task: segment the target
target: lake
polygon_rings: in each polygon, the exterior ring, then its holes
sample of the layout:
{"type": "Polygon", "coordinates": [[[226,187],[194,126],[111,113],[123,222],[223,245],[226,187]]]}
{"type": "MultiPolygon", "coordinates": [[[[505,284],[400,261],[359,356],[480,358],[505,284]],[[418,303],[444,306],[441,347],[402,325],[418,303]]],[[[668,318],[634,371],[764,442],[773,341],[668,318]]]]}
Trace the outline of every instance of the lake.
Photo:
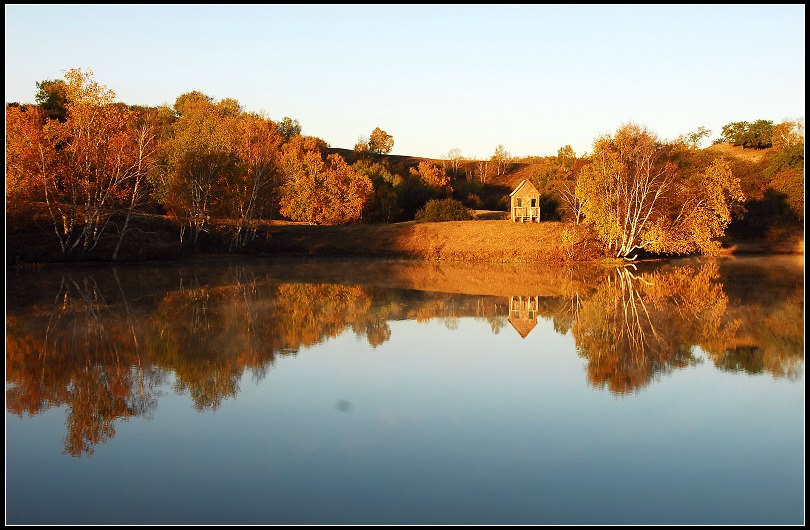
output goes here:
{"type": "Polygon", "coordinates": [[[662,260],[623,268],[518,266],[384,260],[228,260],[141,265],[49,267],[43,270],[6,270],[6,524],[804,524],[805,467],[804,256],[779,256],[662,260]]]}

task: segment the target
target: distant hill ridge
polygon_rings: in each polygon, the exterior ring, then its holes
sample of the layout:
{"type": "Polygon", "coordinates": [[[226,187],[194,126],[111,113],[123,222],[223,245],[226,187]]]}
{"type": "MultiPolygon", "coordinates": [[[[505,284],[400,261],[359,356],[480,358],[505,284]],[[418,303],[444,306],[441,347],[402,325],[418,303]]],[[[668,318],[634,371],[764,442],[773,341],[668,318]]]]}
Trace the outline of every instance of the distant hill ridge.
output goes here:
{"type": "MultiPolygon", "coordinates": [[[[491,175],[487,182],[494,186],[516,187],[524,179],[530,179],[534,172],[550,159],[557,158],[553,156],[538,156],[518,158],[510,164],[508,171],[500,175],[491,175]]],[[[410,167],[416,168],[420,161],[427,161],[439,165],[446,163],[447,159],[435,159],[405,155],[361,155],[352,149],[338,148],[329,148],[328,152],[340,154],[351,165],[362,156],[371,156],[372,160],[381,161],[385,160],[393,171],[402,174],[407,174],[410,167]]],[[[726,156],[750,163],[760,163],[774,154],[774,148],[757,149],[745,148],[728,143],[718,143],[702,149],[707,152],[726,156]]]]}

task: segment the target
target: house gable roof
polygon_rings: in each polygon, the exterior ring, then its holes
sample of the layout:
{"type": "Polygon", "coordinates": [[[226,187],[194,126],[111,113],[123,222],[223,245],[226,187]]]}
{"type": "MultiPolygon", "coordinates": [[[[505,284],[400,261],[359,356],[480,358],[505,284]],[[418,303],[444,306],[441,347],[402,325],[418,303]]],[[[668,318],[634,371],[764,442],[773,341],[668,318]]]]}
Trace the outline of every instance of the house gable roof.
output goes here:
{"type": "Polygon", "coordinates": [[[513,327],[519,334],[524,340],[528,334],[532,331],[537,324],[537,319],[515,319],[510,316],[508,320],[513,327]]]}
{"type": "Polygon", "coordinates": [[[536,189],[530,181],[524,178],[517,186],[509,195],[511,197],[518,193],[522,188],[526,187],[526,191],[533,191],[534,193],[538,193],[536,189]]]}

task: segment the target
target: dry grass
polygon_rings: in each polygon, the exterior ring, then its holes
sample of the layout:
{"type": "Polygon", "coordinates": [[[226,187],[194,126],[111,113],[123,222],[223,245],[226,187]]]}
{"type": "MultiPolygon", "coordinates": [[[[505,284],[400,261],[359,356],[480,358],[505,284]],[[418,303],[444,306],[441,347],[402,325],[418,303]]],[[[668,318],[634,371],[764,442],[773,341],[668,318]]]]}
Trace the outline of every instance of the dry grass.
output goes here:
{"type": "Polygon", "coordinates": [[[383,256],[452,261],[518,263],[552,263],[577,259],[593,259],[601,256],[601,246],[591,237],[582,239],[572,253],[563,246],[563,231],[566,225],[558,222],[528,223],[514,223],[508,220],[474,220],[433,223],[408,222],[380,225],[313,226],[307,225],[274,225],[268,228],[270,252],[317,256],[383,256]]]}
{"type": "Polygon", "coordinates": [[[707,152],[719,154],[753,163],[759,163],[771,156],[774,151],[774,148],[756,149],[751,148],[745,149],[740,146],[735,146],[730,143],[721,143],[710,146],[704,149],[707,152]]]}
{"type": "MultiPolygon", "coordinates": [[[[291,255],[313,257],[385,257],[451,261],[511,263],[552,263],[575,260],[588,260],[601,257],[601,247],[590,234],[584,233],[575,247],[564,247],[563,230],[566,224],[554,222],[532,223],[516,223],[502,219],[508,214],[498,211],[477,211],[474,220],[464,221],[425,223],[405,222],[390,224],[371,224],[320,226],[282,221],[269,222],[260,228],[258,236],[247,248],[235,252],[253,255],[291,255]]],[[[161,215],[143,215],[136,219],[118,258],[122,261],[172,260],[196,253],[211,255],[229,253],[231,227],[222,222],[214,223],[197,248],[181,249],[178,225],[161,215]]],[[[48,222],[34,223],[16,220],[7,234],[7,262],[108,261],[117,240],[112,233],[103,239],[93,253],[66,258],[62,257],[55,240],[48,230],[48,222]]]]}

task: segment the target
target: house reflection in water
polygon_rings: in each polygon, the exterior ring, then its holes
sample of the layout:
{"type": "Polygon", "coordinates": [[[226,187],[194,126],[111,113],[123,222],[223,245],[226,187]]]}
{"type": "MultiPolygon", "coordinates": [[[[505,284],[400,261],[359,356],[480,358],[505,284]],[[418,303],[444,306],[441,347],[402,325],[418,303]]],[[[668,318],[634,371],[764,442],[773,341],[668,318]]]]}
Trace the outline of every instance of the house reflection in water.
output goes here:
{"type": "Polygon", "coordinates": [[[511,296],[509,306],[509,321],[523,339],[525,338],[537,324],[537,313],[539,301],[539,296],[511,296]]]}

